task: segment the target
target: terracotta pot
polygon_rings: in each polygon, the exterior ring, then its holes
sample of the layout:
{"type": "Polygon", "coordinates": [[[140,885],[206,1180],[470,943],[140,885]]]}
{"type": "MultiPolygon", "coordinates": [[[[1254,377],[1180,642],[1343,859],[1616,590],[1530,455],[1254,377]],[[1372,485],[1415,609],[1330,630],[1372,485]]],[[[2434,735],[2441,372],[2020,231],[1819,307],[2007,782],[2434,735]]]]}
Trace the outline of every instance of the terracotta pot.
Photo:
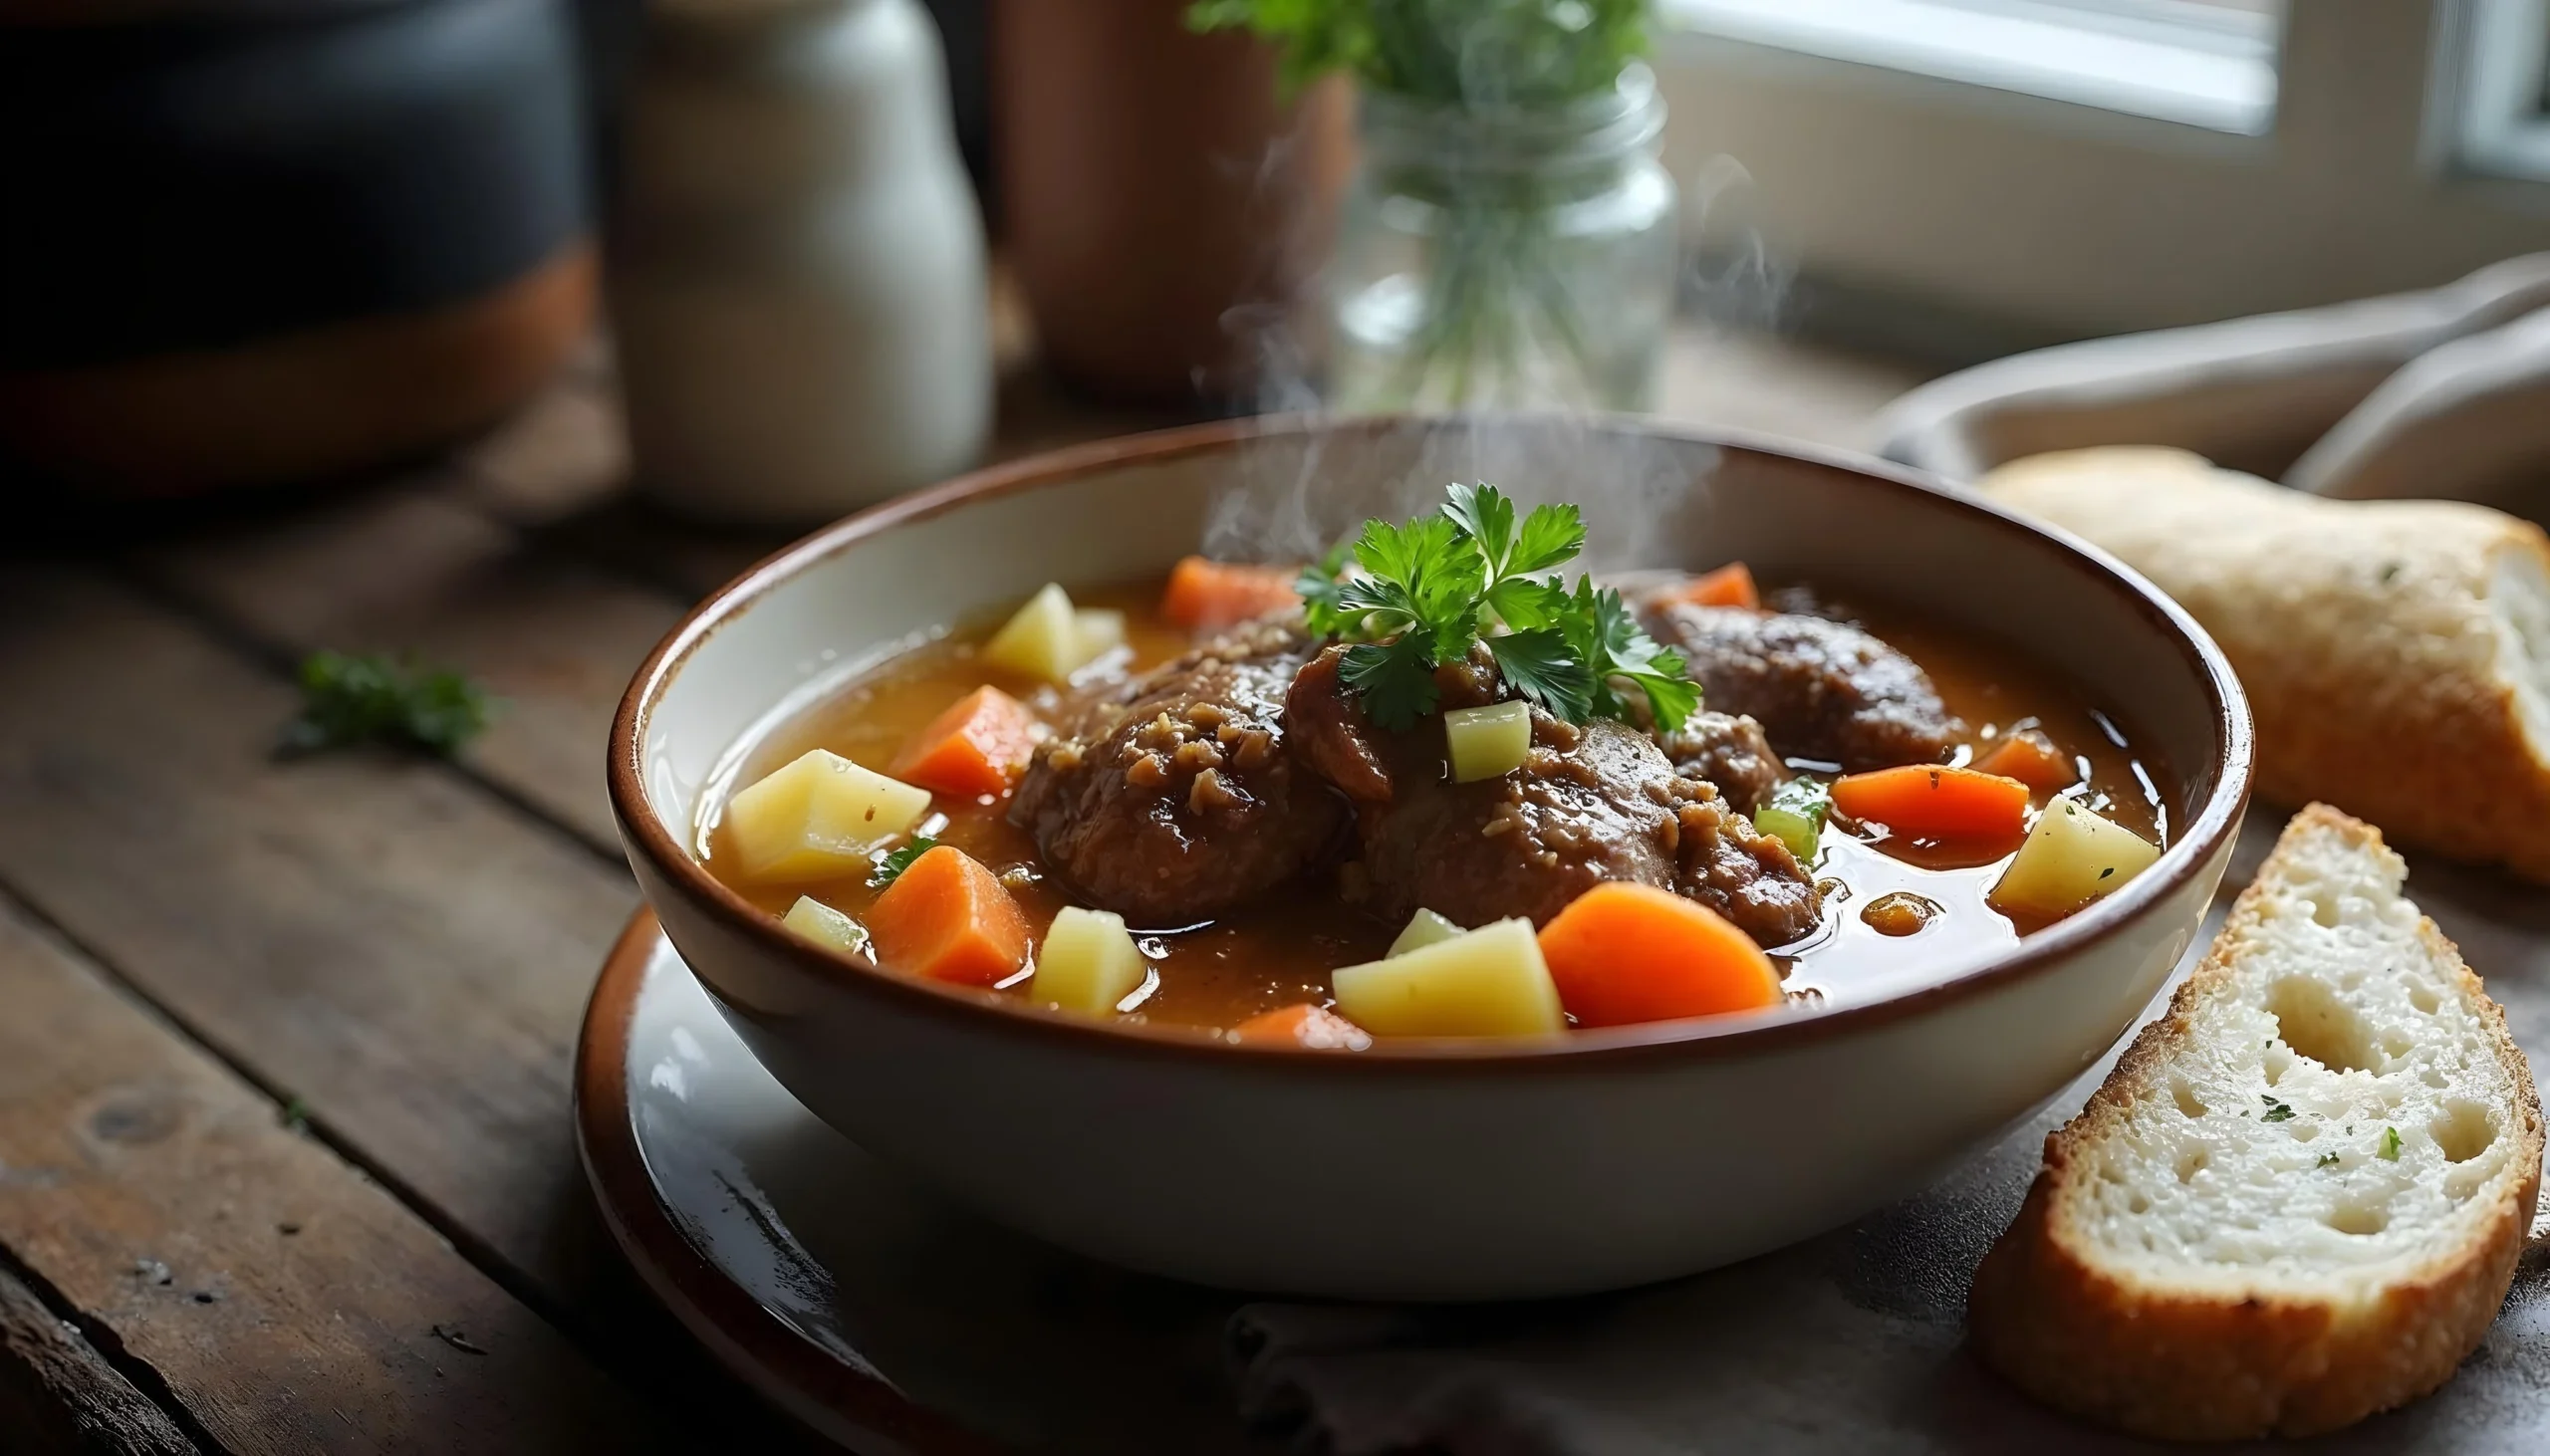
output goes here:
{"type": "Polygon", "coordinates": [[[590,327],[595,271],[586,233],[584,158],[573,33],[561,0],[121,0],[79,13],[39,0],[0,4],[0,168],[10,177],[11,226],[0,230],[0,469],[90,493],[173,495],[334,475],[412,455],[488,423],[540,384],[590,327]]]}
{"type": "Polygon", "coordinates": [[[1290,107],[1277,99],[1273,52],[1241,35],[1193,35],[1181,22],[1187,0],[999,0],[992,38],[994,136],[1003,236],[1035,321],[1041,358],[1065,381],[1093,393],[1142,402],[1248,396],[1257,388],[1275,323],[1287,314],[1325,253],[1336,198],[1352,165],[1350,99],[1340,83],[1315,88],[1290,107]]]}

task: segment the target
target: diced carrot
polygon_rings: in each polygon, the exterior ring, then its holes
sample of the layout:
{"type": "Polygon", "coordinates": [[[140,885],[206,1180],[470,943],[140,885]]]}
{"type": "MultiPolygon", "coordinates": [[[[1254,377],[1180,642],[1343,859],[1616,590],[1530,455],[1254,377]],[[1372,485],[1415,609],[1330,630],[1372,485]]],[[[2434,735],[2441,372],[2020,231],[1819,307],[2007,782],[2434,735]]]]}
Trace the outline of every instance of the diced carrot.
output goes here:
{"type": "Polygon", "coordinates": [[[1183,558],[1172,571],[1160,607],[1161,617],[1174,624],[1192,629],[1222,627],[1300,603],[1292,586],[1296,573],[1287,568],[1215,562],[1197,555],[1183,558]]]}
{"type": "Polygon", "coordinates": [[[1667,596],[1669,602],[1702,606],[1756,607],[1760,606],[1759,592],[1747,565],[1738,561],[1701,575],[1667,596]]]}
{"type": "Polygon", "coordinates": [[[2021,780],[1976,770],[1938,765],[1910,765],[1841,777],[1830,785],[1834,808],[1860,822],[1881,825],[1902,836],[1938,841],[2018,840],[2025,832],[2030,790],[2021,780]]]}
{"type": "Polygon", "coordinates": [[[1241,1044],[1292,1047],[1316,1050],[1363,1050],[1371,1045],[1371,1035],[1329,1009],[1308,1001],[1280,1007],[1252,1016],[1230,1030],[1230,1040],[1241,1044]]]}
{"type": "Polygon", "coordinates": [[[1005,793],[1026,770],[1042,726],[1025,706],[998,688],[985,685],[959,699],[907,742],[891,769],[892,776],[932,790],[967,797],[1005,793]]]}
{"type": "Polygon", "coordinates": [[[2047,733],[2037,729],[2025,729],[2004,735],[1998,745],[1973,766],[1977,771],[2017,779],[2039,793],[2050,793],[2073,784],[2080,777],[2074,760],[2062,752],[2047,733]]]}
{"type": "Polygon", "coordinates": [[[1735,1012],[1776,1004],[1783,997],[1778,973],[1760,947],[1729,920],[1695,901],[1653,885],[1607,880],[1582,893],[1538,932],[1542,954],[1566,1010],[1580,1026],[1605,1026],[1735,1012]]]}
{"type": "Polygon", "coordinates": [[[974,985],[993,985],[1018,971],[1026,961],[1031,934],[1017,902],[985,866],[951,846],[941,845],[922,853],[872,903],[866,921],[878,962],[889,969],[925,978],[974,985]]]}

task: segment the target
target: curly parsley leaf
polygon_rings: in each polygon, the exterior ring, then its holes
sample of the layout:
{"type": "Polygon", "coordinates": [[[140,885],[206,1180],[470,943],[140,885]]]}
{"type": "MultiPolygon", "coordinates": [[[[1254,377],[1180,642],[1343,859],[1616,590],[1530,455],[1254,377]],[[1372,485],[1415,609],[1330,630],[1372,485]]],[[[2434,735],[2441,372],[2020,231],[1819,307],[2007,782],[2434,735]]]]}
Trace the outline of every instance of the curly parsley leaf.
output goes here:
{"type": "Polygon", "coordinates": [[[1506,560],[1512,550],[1515,521],[1513,505],[1493,486],[1484,484],[1468,485],[1456,483],[1447,487],[1447,500],[1440,513],[1468,534],[1482,557],[1490,581],[1506,574],[1506,560]]]}
{"type": "Polygon", "coordinates": [[[1466,576],[1474,580],[1479,572],[1476,550],[1453,522],[1438,513],[1397,526],[1378,520],[1368,521],[1354,548],[1357,561],[1373,578],[1398,584],[1420,598],[1466,576]]]}
{"type": "Polygon", "coordinates": [[[302,710],[283,730],[279,747],[285,754],[301,754],[367,743],[384,743],[448,757],[487,727],[495,701],[479,684],[454,671],[424,667],[381,654],[348,654],[325,650],[312,653],[299,666],[302,710]]]}
{"type": "Polygon", "coordinates": [[[1314,636],[1325,637],[1337,634],[1339,629],[1342,592],[1348,570],[1354,561],[1351,541],[1340,541],[1318,561],[1304,568],[1295,581],[1294,590],[1304,599],[1308,627],[1314,636]]]}
{"type": "Polygon", "coordinates": [[[1553,627],[1537,627],[1485,638],[1486,645],[1506,682],[1523,696],[1556,716],[1579,723],[1590,715],[1596,683],[1590,671],[1571,652],[1563,633],[1553,627]]]}
{"type": "Polygon", "coordinates": [[[909,842],[887,854],[871,872],[867,883],[873,888],[883,888],[892,884],[920,857],[939,843],[935,838],[923,835],[914,837],[909,842]]]}
{"type": "Polygon", "coordinates": [[[1525,520],[1511,558],[1505,565],[1505,570],[1518,576],[1549,570],[1575,558],[1583,549],[1587,534],[1579,508],[1573,504],[1537,506],[1525,520]]]}
{"type": "Polygon", "coordinates": [[[1486,606],[1507,626],[1518,631],[1557,626],[1572,610],[1571,598],[1556,576],[1540,581],[1518,578],[1497,583],[1486,593],[1486,606]]]}
{"type": "Polygon", "coordinates": [[[1366,643],[1349,647],[1340,664],[1340,678],[1360,695],[1366,713],[1383,728],[1399,732],[1412,726],[1416,719],[1431,712],[1440,694],[1432,676],[1431,639],[1410,631],[1385,643],[1366,643]]]}
{"type": "Polygon", "coordinates": [[[1467,533],[1477,548],[1490,592],[1513,579],[1529,577],[1572,560],[1582,549],[1587,536],[1580,509],[1572,504],[1538,506],[1524,519],[1517,534],[1513,504],[1491,485],[1453,485],[1449,487],[1442,515],[1467,533]]]}

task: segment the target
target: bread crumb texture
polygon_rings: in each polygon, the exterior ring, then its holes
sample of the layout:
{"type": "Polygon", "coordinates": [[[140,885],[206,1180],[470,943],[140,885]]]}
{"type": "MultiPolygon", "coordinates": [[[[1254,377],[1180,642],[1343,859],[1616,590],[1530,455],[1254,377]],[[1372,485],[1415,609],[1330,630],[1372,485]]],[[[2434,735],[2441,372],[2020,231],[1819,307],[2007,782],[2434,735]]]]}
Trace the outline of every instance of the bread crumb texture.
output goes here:
{"type": "Polygon", "coordinates": [[[2323,837],[2305,841],[2223,948],[2259,971],[2219,981],[2191,1006],[2185,1041],[2125,1109],[2120,1127],[2093,1150],[2076,1232],[2105,1258],[2144,1277],[2256,1291],[2341,1289],[2358,1302],[2378,1297],[2384,1276],[2491,1211],[2473,1196],[2517,1171],[2513,1082],[2495,1054],[2484,1017],[2425,950],[2418,907],[2400,896],[2406,866],[2387,849],[2370,860],[2323,837]]]}

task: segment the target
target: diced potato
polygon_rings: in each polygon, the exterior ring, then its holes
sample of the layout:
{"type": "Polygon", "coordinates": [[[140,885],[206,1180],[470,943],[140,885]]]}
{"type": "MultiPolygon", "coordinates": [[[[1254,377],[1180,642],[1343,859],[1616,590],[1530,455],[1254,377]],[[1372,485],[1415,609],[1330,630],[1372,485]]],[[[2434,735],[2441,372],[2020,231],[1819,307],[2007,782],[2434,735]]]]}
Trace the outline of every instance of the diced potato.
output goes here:
{"type": "Polygon", "coordinates": [[[1522,766],[1531,746],[1532,732],[1528,705],[1520,699],[1483,706],[1449,711],[1442,715],[1453,781],[1469,782],[1500,777],[1522,766]]]}
{"type": "Polygon", "coordinates": [[[1426,946],[1454,938],[1464,933],[1463,928],[1429,909],[1419,908],[1387,952],[1389,956],[1396,957],[1426,946]]]}
{"type": "Polygon", "coordinates": [[[1074,670],[1124,645],[1127,639],[1127,620],[1124,611],[1105,608],[1078,608],[1074,614],[1080,646],[1080,661],[1074,664],[1074,670]]]}
{"type": "Polygon", "coordinates": [[[864,954],[869,944],[869,933],[857,919],[810,896],[801,896],[781,920],[782,925],[809,940],[849,954],[864,954]]]}
{"type": "Polygon", "coordinates": [[[1119,914],[1066,905],[1057,914],[1038,953],[1036,968],[1025,990],[1030,999],[1094,1015],[1107,1015],[1144,983],[1149,972],[1148,963],[1140,951],[1119,914]]]}
{"type": "Polygon", "coordinates": [[[2055,915],[2067,914],[2121,887],[2158,858],[2159,849],[2132,832],[2067,799],[2057,799],[2047,807],[1992,890],[1989,901],[2004,912],[2055,915]]]}
{"type": "Polygon", "coordinates": [[[1078,612],[1060,585],[1048,584],[1027,601],[983,647],[982,656],[990,664],[1025,675],[1056,683],[1067,682],[1072,672],[1123,640],[1123,613],[1102,611],[1078,612]]]}
{"type": "Polygon", "coordinates": [[[925,790],[889,778],[827,751],[812,750],[732,797],[722,817],[737,855],[740,878],[768,882],[792,882],[843,876],[866,871],[868,856],[880,846],[909,831],[927,811],[931,795],[925,790]]]}
{"type": "Polygon", "coordinates": [[[1338,1012],[1377,1036],[1500,1036],[1556,1033],[1566,1026],[1560,1000],[1529,920],[1517,916],[1380,961],[1340,969],[1331,975],[1338,1012]]]}

